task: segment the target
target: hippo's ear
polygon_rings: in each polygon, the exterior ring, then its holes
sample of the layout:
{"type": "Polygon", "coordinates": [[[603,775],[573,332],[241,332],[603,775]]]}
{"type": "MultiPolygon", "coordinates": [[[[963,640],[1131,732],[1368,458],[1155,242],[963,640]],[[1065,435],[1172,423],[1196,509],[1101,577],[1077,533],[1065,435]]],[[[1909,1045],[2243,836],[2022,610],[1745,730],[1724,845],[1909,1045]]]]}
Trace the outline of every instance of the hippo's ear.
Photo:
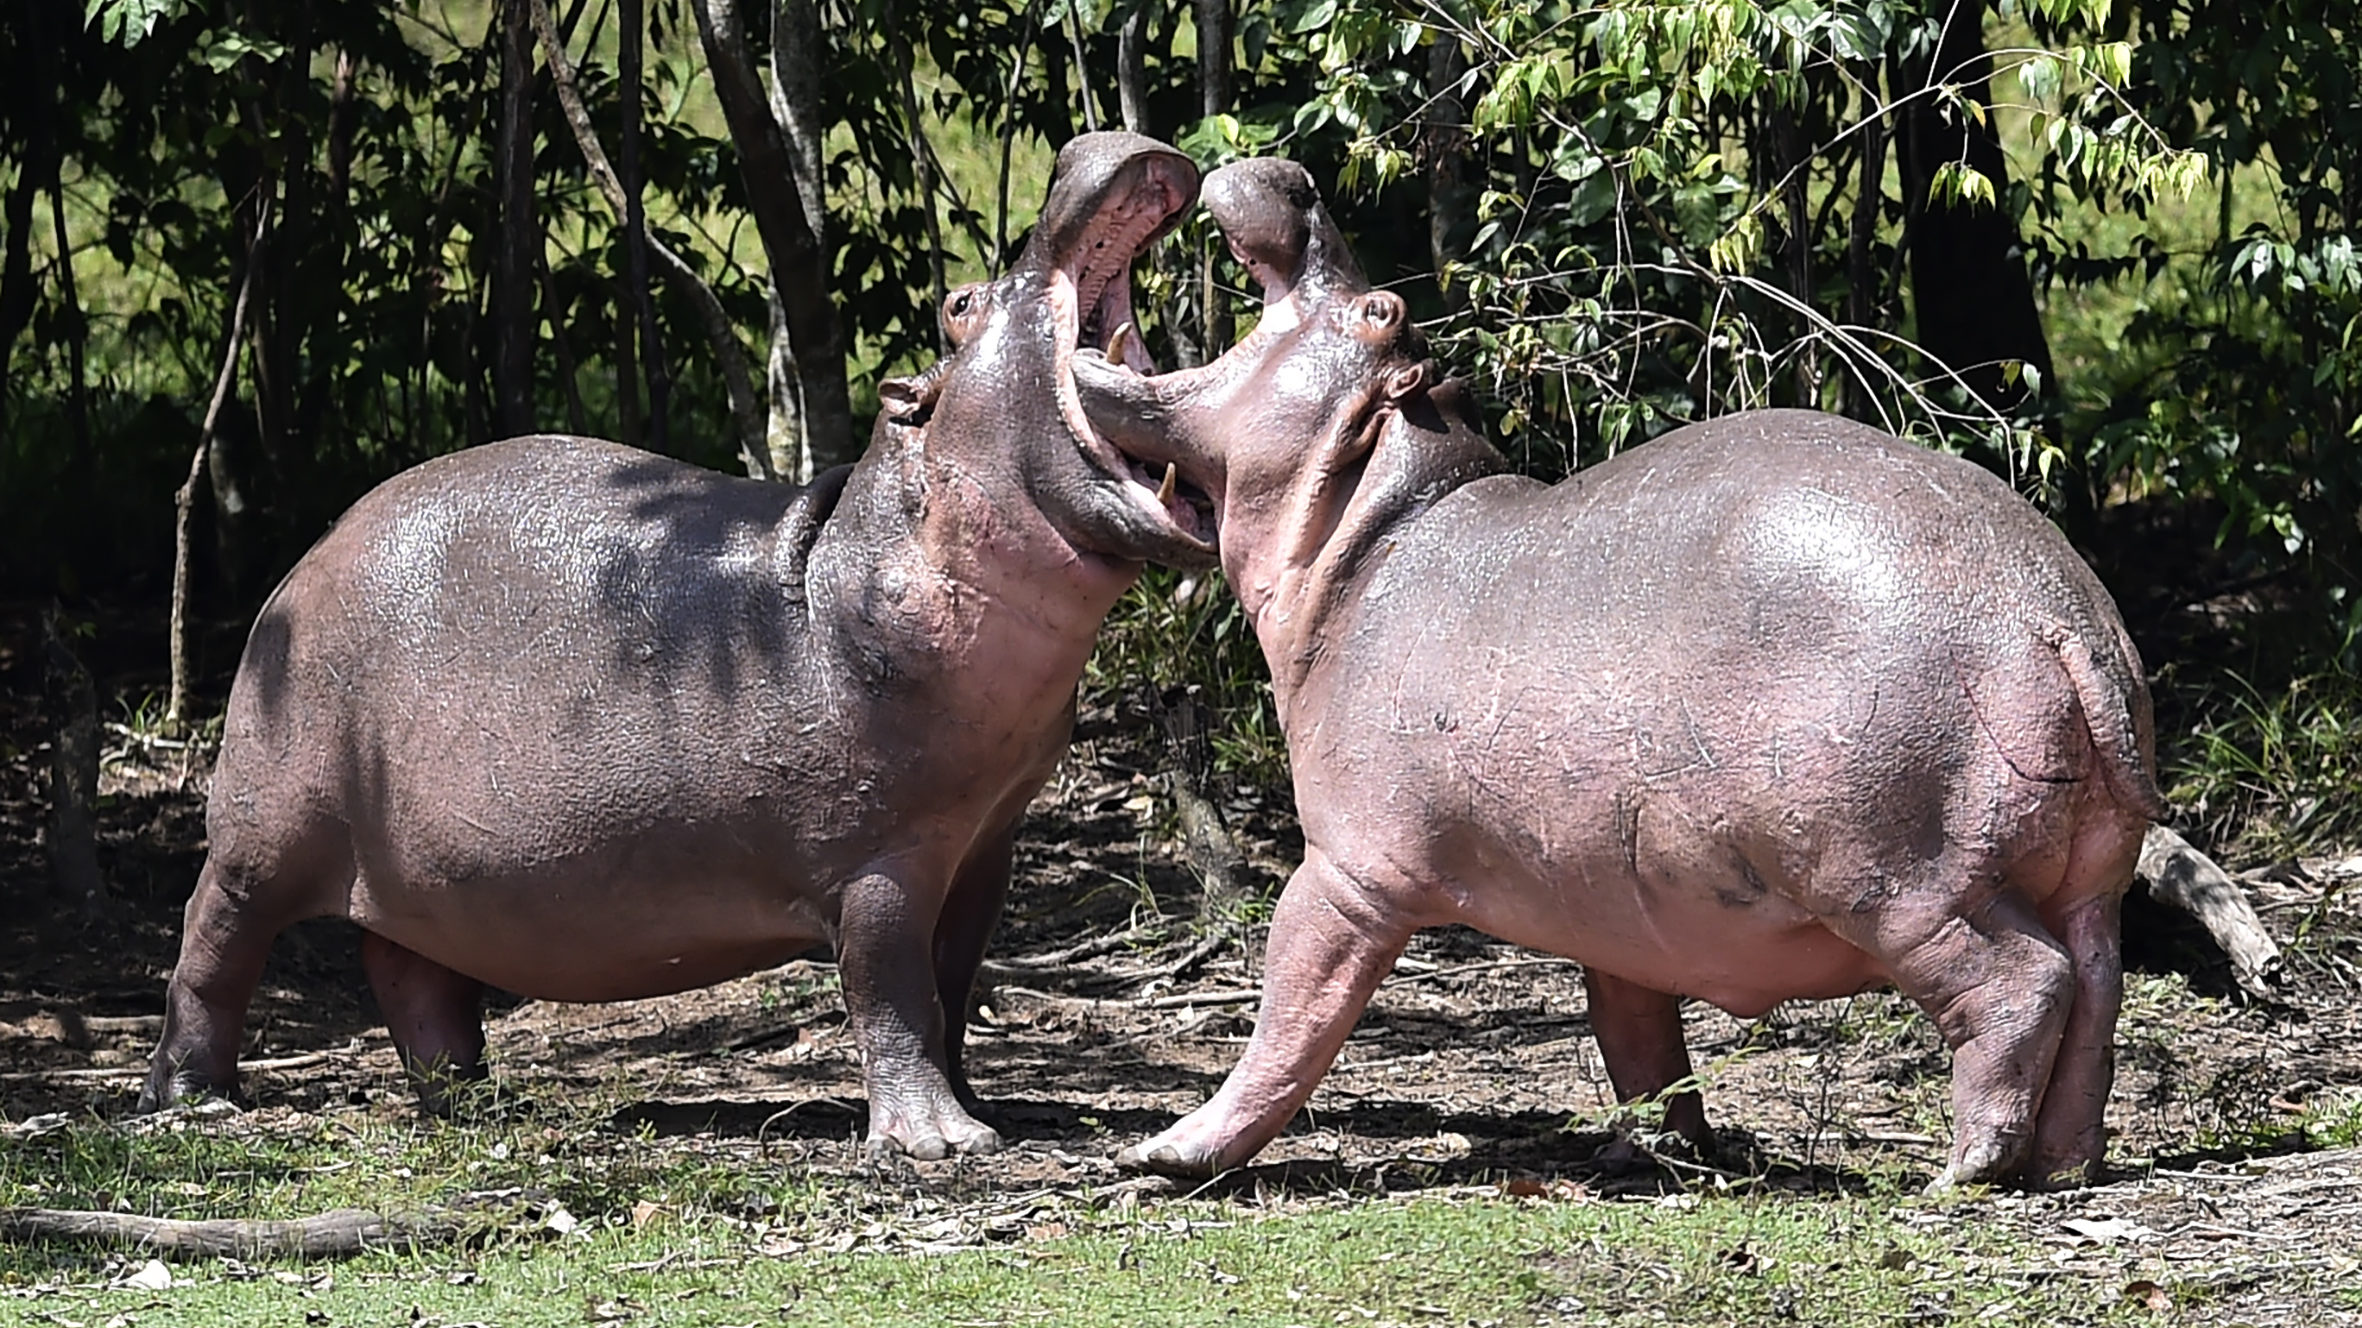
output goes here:
{"type": "Polygon", "coordinates": [[[1429,364],[1424,360],[1394,370],[1387,377],[1382,391],[1389,402],[1398,403],[1418,392],[1426,385],[1429,377],[1429,364]]]}
{"type": "Polygon", "coordinates": [[[879,385],[881,411],[885,419],[894,426],[916,427],[925,425],[941,392],[942,363],[918,374],[888,379],[879,385]]]}

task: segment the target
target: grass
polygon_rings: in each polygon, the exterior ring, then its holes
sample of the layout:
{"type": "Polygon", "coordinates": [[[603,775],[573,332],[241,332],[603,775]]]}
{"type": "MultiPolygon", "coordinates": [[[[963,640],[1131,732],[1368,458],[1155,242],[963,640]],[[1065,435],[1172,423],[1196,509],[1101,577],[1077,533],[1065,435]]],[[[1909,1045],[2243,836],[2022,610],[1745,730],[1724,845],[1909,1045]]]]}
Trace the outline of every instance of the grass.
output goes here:
{"type": "Polygon", "coordinates": [[[1096,1324],[1973,1323],[1999,1325],[2105,1322],[2118,1288],[2061,1275],[2026,1238],[1945,1205],[1896,1195],[1684,1193],[1604,1203],[1565,1183],[1468,1186],[1414,1197],[1307,1195],[1141,1202],[1132,1190],[1081,1185],[993,1195],[963,1194],[959,1172],[943,1183],[814,1174],[703,1140],[660,1140],[609,1129],[599,1108],[509,1111],[481,1124],[445,1126],[356,1113],[125,1129],[90,1122],[0,1147],[0,1202],[113,1207],[179,1215],[287,1216],[349,1203],[393,1208],[474,1193],[510,1194],[479,1248],[374,1254],[334,1267],[219,1262],[179,1267],[165,1290],[119,1285],[142,1260],[63,1248],[0,1248],[0,1320],[61,1323],[592,1324],[1096,1324]]]}
{"type": "Polygon", "coordinates": [[[2362,725],[2362,676],[2333,672],[2295,679],[2283,690],[2266,692],[2233,675],[2195,708],[2202,717],[2180,745],[2184,754],[2168,769],[2168,801],[2216,831],[2214,838],[2235,858],[2266,861],[2290,858],[2326,845],[2352,843],[2362,829],[2362,725]]]}

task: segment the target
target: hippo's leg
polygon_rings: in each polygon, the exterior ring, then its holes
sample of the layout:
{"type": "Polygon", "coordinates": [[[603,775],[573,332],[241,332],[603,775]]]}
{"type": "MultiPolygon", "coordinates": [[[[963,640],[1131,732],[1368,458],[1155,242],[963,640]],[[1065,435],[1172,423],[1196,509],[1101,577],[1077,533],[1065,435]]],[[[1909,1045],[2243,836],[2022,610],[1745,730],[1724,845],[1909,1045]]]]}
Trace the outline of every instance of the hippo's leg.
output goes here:
{"type": "Polygon", "coordinates": [[[863,1053],[870,1110],[868,1145],[874,1151],[895,1147],[920,1160],[937,1160],[954,1153],[990,1153],[1000,1148],[999,1135],[966,1112],[953,1088],[946,1059],[945,1016],[932,955],[942,896],[931,891],[915,896],[904,878],[880,871],[858,878],[845,888],[841,907],[838,949],[841,980],[850,1019],[863,1053]]]}
{"type": "Polygon", "coordinates": [[[436,1115],[449,1115],[457,1088],[485,1078],[483,1055],[485,1040],[481,1016],[483,984],[372,932],[363,932],[361,958],[391,1038],[425,1110],[436,1115]]]}
{"type": "Polygon", "coordinates": [[[934,967],[938,1000],[946,1021],[944,1041],[947,1077],[961,1104],[972,1112],[979,1102],[964,1072],[963,1054],[974,979],[1005,901],[1012,870],[1014,831],[1013,825],[978,846],[956,875],[934,932],[934,967]]]}
{"type": "Polygon", "coordinates": [[[2023,1179],[2034,1187],[2096,1183],[2105,1153],[2104,1109],[2114,1076],[2114,1037],[2122,996],[2123,976],[2120,937],[2121,893],[2111,890],[2077,905],[2062,921],[2060,930],[2074,965],[2075,987],[2073,1005],[2037,1118],[2034,1149],[2023,1170],[2023,1179]]]}
{"type": "MultiPolygon", "coordinates": [[[[1931,1016],[1953,1053],[1952,1082],[1955,1138],[1949,1162],[1930,1189],[2001,1180],[2025,1161],[2034,1141],[2036,1116],[2073,1003],[2075,974],[2069,955],[2020,896],[2003,888],[1966,912],[1887,907],[1825,920],[1832,929],[1884,962],[1899,988],[1931,1016]]],[[[1899,899],[1929,898],[1905,889],[1899,899]]]]}
{"type": "MultiPolygon", "coordinates": [[[[1649,1098],[1690,1077],[1693,1068],[1685,1043],[1678,998],[1586,967],[1584,975],[1591,1026],[1617,1098],[1626,1102],[1649,1098]]],[[[1712,1146],[1699,1092],[1691,1090],[1678,1093],[1665,1103],[1665,1125],[1699,1148],[1712,1146]]]]}
{"type": "Polygon", "coordinates": [[[1265,955],[1265,976],[1255,1029],[1240,1061],[1211,1100],[1163,1133],[1119,1153],[1118,1165],[1179,1176],[1203,1177],[1243,1163],[1273,1139],[1305,1102],[1338,1053],[1382,978],[1390,971],[1415,928],[1414,923],[1339,872],[1314,850],[1291,878],[1274,909],[1265,955]]]}
{"type": "Polygon", "coordinates": [[[143,1112],[155,1110],[197,1093],[238,1098],[237,1062],[245,1016],[273,940],[292,918],[261,911],[256,902],[276,893],[231,879],[233,872],[217,857],[209,855],[186,907],[180,953],[168,985],[164,1028],[137,1106],[143,1112]]]}

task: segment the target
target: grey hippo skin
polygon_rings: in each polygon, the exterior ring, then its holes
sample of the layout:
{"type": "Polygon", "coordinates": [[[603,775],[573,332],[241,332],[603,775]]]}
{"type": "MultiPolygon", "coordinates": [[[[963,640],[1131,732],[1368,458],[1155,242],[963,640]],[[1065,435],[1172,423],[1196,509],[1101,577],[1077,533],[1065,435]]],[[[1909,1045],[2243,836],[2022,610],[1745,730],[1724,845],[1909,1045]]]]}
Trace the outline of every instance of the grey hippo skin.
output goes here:
{"type": "MultiPolygon", "coordinates": [[[[1415,929],[1459,922],[1584,964],[1592,1027],[1619,1096],[1655,1095],[1691,1073],[1677,1006],[1687,996],[1751,1018],[1790,998],[1832,998],[1891,982],[1929,1012],[1952,1050],[1955,1142],[1938,1182],[2072,1183],[2099,1168],[2120,991],[2119,904],[2157,798],[2149,701],[2134,650],[2105,591],[2051,525],[1991,474],[1840,418],[1800,411],[1753,412],[1682,429],[1551,486],[1516,476],[1470,422],[1457,385],[1436,385],[1398,297],[1368,288],[1299,166],[1254,160],[1209,175],[1202,195],[1268,300],[1259,328],[1213,366],[1159,378],[1078,360],[1085,409],[1127,450],[1175,463],[1216,501],[1222,563],[1255,627],[1274,677],[1307,848],[1273,915],[1259,1021],[1242,1060],[1210,1103],[1122,1156],[1131,1165],[1195,1176],[1244,1163],[1300,1108],[1415,929]]],[[[1701,1144],[1711,1138],[1696,1096],[1671,1100],[1669,1122],[1701,1144]]]]}
{"type": "Polygon", "coordinates": [[[452,1080],[481,1074],[483,986],[569,1003],[655,996],[722,981],[832,941],[867,1080],[870,1143],[924,1158],[996,1148],[997,1134],[971,1116],[960,1056],[970,985],[1009,883],[1013,827],[1069,741],[1075,688],[1103,616],[1148,560],[1209,564],[1211,521],[1085,427],[1067,366],[1081,337],[1098,344],[1130,320],[1130,260],[1195,198],[1197,171],[1170,147],[1126,134],[1098,134],[1068,144],[1028,248],[1009,274],[952,294],[941,313],[956,352],[922,376],[885,384],[884,408],[865,458],[804,488],[741,480],[594,439],[535,436],[467,450],[399,474],[359,502],[300,562],[260,612],[235,679],[208,810],[209,853],[191,901],[143,1108],[202,1091],[234,1094],[242,1021],[273,937],[296,919],[341,915],[364,928],[362,957],[397,1050],[433,1106],[452,1080]]]}

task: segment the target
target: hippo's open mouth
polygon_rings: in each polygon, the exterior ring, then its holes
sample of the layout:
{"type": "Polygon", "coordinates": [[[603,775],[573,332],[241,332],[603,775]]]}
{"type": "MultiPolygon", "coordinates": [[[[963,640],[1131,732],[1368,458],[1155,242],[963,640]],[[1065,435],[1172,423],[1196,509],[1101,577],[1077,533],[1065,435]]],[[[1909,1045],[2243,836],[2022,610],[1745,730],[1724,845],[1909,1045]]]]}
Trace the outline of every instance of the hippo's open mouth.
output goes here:
{"type": "Polygon", "coordinates": [[[1194,181],[1159,158],[1139,161],[1131,187],[1113,195],[1092,220],[1087,234],[1060,257],[1052,272],[1050,301],[1059,325],[1056,382],[1059,405],[1079,449],[1095,467],[1121,484],[1128,500],[1189,546],[1210,554],[1215,526],[1213,501],[1168,462],[1161,465],[1124,449],[1089,425],[1073,380],[1077,352],[1119,364],[1141,375],[1157,373],[1134,317],[1131,265],[1194,201],[1194,181]]]}

